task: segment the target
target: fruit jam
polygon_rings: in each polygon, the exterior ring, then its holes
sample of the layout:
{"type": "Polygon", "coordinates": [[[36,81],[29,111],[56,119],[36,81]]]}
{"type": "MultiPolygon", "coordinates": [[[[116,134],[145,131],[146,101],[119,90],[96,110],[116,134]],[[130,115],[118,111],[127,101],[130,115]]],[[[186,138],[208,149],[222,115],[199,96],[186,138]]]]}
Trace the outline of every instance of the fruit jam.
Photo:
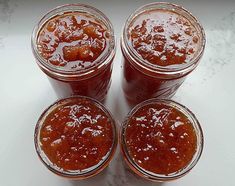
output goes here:
{"type": "Polygon", "coordinates": [[[196,30],[187,19],[180,15],[171,11],[161,10],[156,11],[150,11],[139,16],[132,22],[129,28],[129,41],[139,56],[146,60],[150,63],[154,65],[165,66],[181,64],[189,62],[193,59],[195,51],[197,51],[199,46],[198,40],[199,40],[198,34],[196,30]]]}
{"type": "Polygon", "coordinates": [[[197,133],[197,130],[193,121],[185,112],[174,106],[166,102],[156,101],[153,100],[136,107],[133,110],[122,127],[121,137],[122,139],[122,150],[127,160],[131,164],[131,168],[137,169],[149,175],[162,175],[166,176],[176,174],[186,169],[187,166],[193,162],[193,159],[198,152],[198,145],[200,140],[197,133]]]}
{"type": "Polygon", "coordinates": [[[32,47],[37,62],[42,71],[47,75],[58,97],[68,97],[72,95],[80,95],[92,97],[97,99],[103,101],[107,93],[111,83],[112,63],[115,53],[115,43],[112,25],[106,16],[98,10],[92,7],[85,5],[65,5],[54,9],[44,16],[34,30],[32,38],[32,47]]]}
{"type": "Polygon", "coordinates": [[[115,125],[113,120],[109,114],[97,103],[90,99],[83,97],[73,97],[75,98],[70,98],[57,102],[47,113],[40,122],[40,131],[38,131],[37,138],[39,147],[49,161],[50,166],[57,167],[58,171],[81,173],[91,171],[101,165],[109,159],[115,146],[115,125]]]}
{"type": "Polygon", "coordinates": [[[202,28],[195,18],[186,10],[176,5],[165,3],[154,3],[142,7],[129,17],[124,28],[121,46],[124,58],[123,71],[123,88],[126,98],[132,104],[136,104],[147,99],[155,97],[162,98],[168,98],[172,97],[183,82],[186,77],[197,65],[203,53],[205,41],[204,37],[204,32],[202,28]]]}
{"type": "Polygon", "coordinates": [[[39,52],[46,61],[52,65],[61,67],[59,68],[74,71],[79,71],[97,65],[95,61],[108,46],[109,35],[106,28],[103,23],[94,17],[88,14],[76,12],[72,13],[66,13],[51,19],[47,22],[41,30],[38,36],[38,48],[39,52]]]}

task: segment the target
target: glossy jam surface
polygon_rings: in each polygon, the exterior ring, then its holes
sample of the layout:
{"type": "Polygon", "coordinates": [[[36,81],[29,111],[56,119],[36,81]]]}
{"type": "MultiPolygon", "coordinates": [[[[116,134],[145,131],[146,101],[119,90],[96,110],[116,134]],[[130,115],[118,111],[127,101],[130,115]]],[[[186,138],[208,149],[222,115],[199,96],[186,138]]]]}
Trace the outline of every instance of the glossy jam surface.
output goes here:
{"type": "Polygon", "coordinates": [[[199,46],[199,38],[198,33],[193,25],[185,18],[181,15],[169,10],[161,10],[159,9],[145,12],[137,16],[131,23],[128,29],[128,38],[135,51],[137,52],[140,58],[146,60],[152,64],[160,66],[166,66],[173,65],[182,64],[190,62],[193,58],[199,46]]]}
{"type": "Polygon", "coordinates": [[[74,98],[60,104],[48,114],[43,123],[40,132],[40,142],[42,150],[53,165],[58,167],[63,170],[68,171],[79,171],[86,170],[102,162],[108,155],[112,147],[114,139],[112,121],[107,113],[106,113],[92,101],[85,98],[74,98]]]}
{"type": "Polygon", "coordinates": [[[46,59],[49,64],[59,67],[64,70],[73,71],[77,71],[89,68],[96,65],[96,59],[100,57],[103,52],[109,47],[109,33],[106,26],[100,20],[89,14],[77,12],[71,13],[65,13],[61,15],[56,16],[47,21],[43,26],[40,31],[37,40],[37,47],[39,52],[44,59],[46,59]]]}
{"type": "Polygon", "coordinates": [[[191,122],[186,115],[177,109],[173,107],[166,104],[160,103],[156,103],[150,104],[141,107],[129,118],[125,132],[125,139],[127,150],[132,160],[137,164],[143,169],[150,172],[157,174],[161,174],[166,175],[176,172],[182,169],[188,165],[192,159],[196,151],[197,142],[197,138],[193,127],[191,122]]]}

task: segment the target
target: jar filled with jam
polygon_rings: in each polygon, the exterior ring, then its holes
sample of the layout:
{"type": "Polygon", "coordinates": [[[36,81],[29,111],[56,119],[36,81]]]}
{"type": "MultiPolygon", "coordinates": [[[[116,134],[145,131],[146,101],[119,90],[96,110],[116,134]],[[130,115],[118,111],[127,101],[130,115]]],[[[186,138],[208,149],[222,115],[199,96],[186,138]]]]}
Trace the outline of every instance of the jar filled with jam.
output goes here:
{"type": "Polygon", "coordinates": [[[154,98],[143,102],[133,108],[122,125],[120,132],[120,140],[121,150],[128,165],[135,173],[144,178],[153,181],[157,181],[161,182],[174,180],[183,176],[191,170],[197,163],[201,155],[203,148],[203,133],[198,121],[192,112],[184,106],[176,102],[169,100],[161,100],[154,98]]]}
{"type": "Polygon", "coordinates": [[[160,98],[171,98],[183,82],[188,74],[193,71],[198,64],[203,54],[205,45],[205,34],[202,27],[198,21],[190,12],[179,6],[174,4],[157,2],[145,5],[134,12],[127,20],[124,26],[121,41],[121,47],[124,59],[123,68],[123,88],[126,98],[130,103],[135,104],[147,99],[155,97],[160,98]]]}
{"type": "Polygon", "coordinates": [[[106,167],[107,167],[115,152],[118,141],[115,122],[109,111],[99,102],[91,98],[79,96],[80,97],[71,97],[60,100],[53,104],[43,112],[38,121],[35,130],[34,140],[36,151],[40,159],[46,167],[54,173],[65,178],[76,179],[84,179],[96,175],[106,167]]]}
{"type": "Polygon", "coordinates": [[[34,29],[31,40],[33,53],[40,68],[48,77],[58,97],[67,97],[73,95],[80,95],[92,97],[102,101],[105,97],[108,91],[111,82],[112,64],[115,53],[115,43],[113,27],[108,18],[100,11],[90,6],[81,4],[73,4],[58,7],[47,13],[39,22],[34,29]]]}

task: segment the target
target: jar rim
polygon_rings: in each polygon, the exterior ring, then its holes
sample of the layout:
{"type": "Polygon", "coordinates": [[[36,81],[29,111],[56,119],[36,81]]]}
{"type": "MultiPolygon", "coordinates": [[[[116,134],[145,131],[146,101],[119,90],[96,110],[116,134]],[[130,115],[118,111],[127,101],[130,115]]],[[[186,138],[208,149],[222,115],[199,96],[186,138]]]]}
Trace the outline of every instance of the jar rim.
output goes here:
{"type": "Polygon", "coordinates": [[[122,124],[121,127],[119,134],[119,139],[121,148],[121,152],[123,153],[125,161],[134,172],[142,177],[152,181],[157,181],[161,182],[166,181],[171,181],[180,178],[185,175],[196,165],[200,158],[202,154],[204,144],[204,140],[203,131],[199,122],[195,116],[188,108],[181,104],[177,102],[172,100],[164,99],[153,98],[142,102],[135,106],[128,114],[126,118],[122,124]],[[162,174],[158,174],[148,171],[144,169],[135,162],[131,157],[127,149],[125,135],[125,131],[128,124],[129,119],[133,116],[133,114],[141,108],[150,104],[164,104],[175,108],[187,116],[190,120],[195,131],[195,133],[197,137],[197,148],[192,159],[189,163],[188,165],[181,169],[176,172],[166,175],[162,174]]]}
{"type": "Polygon", "coordinates": [[[107,16],[102,12],[96,8],[85,4],[77,3],[75,4],[65,4],[54,8],[47,12],[37,23],[33,30],[31,37],[31,47],[37,63],[42,70],[50,75],[63,79],[68,78],[76,78],[78,77],[84,79],[97,75],[93,72],[98,72],[98,69],[102,69],[106,67],[112,60],[116,52],[116,47],[114,31],[113,26],[111,22],[107,16]],[[38,35],[42,28],[46,23],[48,21],[52,18],[58,15],[70,12],[79,12],[86,13],[90,14],[98,19],[106,26],[110,33],[109,46],[106,50],[101,53],[99,57],[95,61],[95,65],[92,66],[86,69],[76,70],[66,70],[56,66],[48,63],[47,60],[42,57],[39,52],[37,47],[37,43],[38,35]]]}
{"type": "Polygon", "coordinates": [[[40,116],[36,124],[34,132],[34,143],[35,149],[39,158],[42,162],[49,170],[58,175],[64,177],[78,179],[82,179],[94,176],[95,175],[102,171],[108,164],[112,159],[115,153],[118,141],[117,128],[114,118],[109,110],[102,104],[98,101],[92,98],[84,96],[71,96],[73,97],[62,98],[64,99],[59,99],[46,108],[40,116]],[[110,149],[101,161],[97,164],[84,170],[80,171],[76,170],[72,171],[66,171],[59,167],[58,167],[51,162],[40,146],[40,135],[41,129],[47,116],[55,109],[75,99],[83,99],[91,101],[93,103],[107,115],[111,121],[112,128],[113,132],[113,141],[112,145],[110,149]]]}
{"type": "Polygon", "coordinates": [[[164,2],[153,2],[140,7],[136,10],[128,17],[126,22],[123,28],[121,39],[121,46],[122,50],[125,55],[136,68],[142,71],[144,71],[141,69],[146,69],[151,76],[160,75],[168,75],[173,76],[187,73],[193,70],[198,64],[203,54],[205,48],[206,40],[205,32],[201,24],[195,16],[189,11],[183,7],[172,3],[164,2]],[[191,23],[195,28],[200,37],[200,41],[199,39],[200,44],[196,54],[190,62],[188,63],[177,65],[173,65],[163,66],[151,64],[148,60],[141,58],[133,47],[128,41],[128,32],[129,26],[134,19],[143,13],[150,10],[168,10],[172,11],[181,15],[191,22],[191,23]]]}

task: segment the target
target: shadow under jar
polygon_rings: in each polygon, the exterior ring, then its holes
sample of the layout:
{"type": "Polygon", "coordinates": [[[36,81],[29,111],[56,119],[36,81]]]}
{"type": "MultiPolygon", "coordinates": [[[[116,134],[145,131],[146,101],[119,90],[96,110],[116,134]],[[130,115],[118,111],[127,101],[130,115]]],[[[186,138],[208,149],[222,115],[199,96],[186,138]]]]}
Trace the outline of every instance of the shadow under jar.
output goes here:
{"type": "Polygon", "coordinates": [[[184,106],[176,102],[169,100],[160,100],[155,98],[144,101],[133,108],[122,125],[120,132],[120,146],[125,160],[131,169],[138,175],[148,180],[162,182],[175,180],[187,174],[197,163],[202,153],[204,141],[201,127],[198,121],[192,112],[184,106]]]}
{"type": "Polygon", "coordinates": [[[74,95],[83,95],[98,99],[100,101],[104,100],[110,86],[112,69],[112,64],[115,53],[115,43],[113,27],[108,18],[100,11],[90,6],[81,4],[68,4],[56,8],[47,13],[39,22],[34,29],[31,40],[33,53],[40,68],[48,77],[57,95],[62,98],[74,95]]]}
{"type": "Polygon", "coordinates": [[[78,96],[59,100],[53,104],[43,112],[39,119],[35,128],[34,140],[36,151],[40,159],[46,167],[54,173],[65,178],[76,179],[84,179],[96,175],[106,167],[107,167],[115,152],[118,140],[115,121],[110,113],[102,104],[95,100],[87,97],[78,96]]]}
{"type": "Polygon", "coordinates": [[[123,80],[122,82],[125,95],[130,104],[135,104],[147,99],[155,97],[160,98],[171,98],[183,82],[188,74],[193,71],[198,64],[203,54],[205,45],[205,34],[202,27],[198,21],[190,12],[179,6],[174,4],[157,2],[145,5],[134,12],[127,20],[124,26],[121,41],[121,47],[124,59],[123,70],[123,80]]]}

